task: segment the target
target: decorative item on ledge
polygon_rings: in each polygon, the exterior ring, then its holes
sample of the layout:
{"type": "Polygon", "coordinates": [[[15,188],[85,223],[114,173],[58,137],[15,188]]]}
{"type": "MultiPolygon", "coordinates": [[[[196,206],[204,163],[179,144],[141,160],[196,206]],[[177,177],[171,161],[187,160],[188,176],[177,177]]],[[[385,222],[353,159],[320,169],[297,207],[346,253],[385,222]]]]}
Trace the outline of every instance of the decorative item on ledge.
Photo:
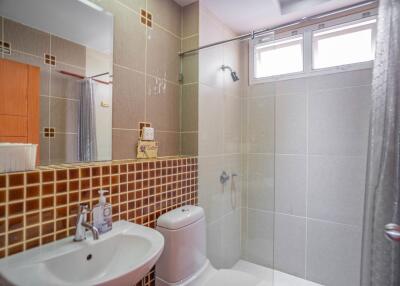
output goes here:
{"type": "Polygon", "coordinates": [[[137,146],[137,157],[138,159],[142,159],[157,158],[158,154],[158,146],[159,146],[158,142],[154,141],[154,128],[151,128],[151,124],[142,122],[141,124],[140,122],[140,128],[139,132],[140,132],[139,138],[137,146]]]}

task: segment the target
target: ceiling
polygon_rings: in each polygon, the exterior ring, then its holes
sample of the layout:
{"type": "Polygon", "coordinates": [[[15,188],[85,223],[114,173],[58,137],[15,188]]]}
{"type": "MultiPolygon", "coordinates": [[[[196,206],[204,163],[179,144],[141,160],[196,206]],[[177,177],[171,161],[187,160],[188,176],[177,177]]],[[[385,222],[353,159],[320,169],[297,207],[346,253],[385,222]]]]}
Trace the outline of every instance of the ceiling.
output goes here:
{"type": "MultiPolygon", "coordinates": [[[[271,27],[282,24],[291,22],[306,17],[340,8],[364,1],[365,0],[200,0],[200,2],[210,10],[222,22],[232,29],[235,33],[246,33],[258,29],[266,27],[271,27]]],[[[174,0],[181,5],[187,5],[196,1],[190,0],[174,0]]]]}
{"type": "Polygon", "coordinates": [[[113,17],[109,14],[103,11],[98,11],[102,8],[95,9],[77,0],[15,0],[0,0],[0,15],[26,25],[61,37],[99,51],[107,53],[112,52],[113,44],[113,17]]]}

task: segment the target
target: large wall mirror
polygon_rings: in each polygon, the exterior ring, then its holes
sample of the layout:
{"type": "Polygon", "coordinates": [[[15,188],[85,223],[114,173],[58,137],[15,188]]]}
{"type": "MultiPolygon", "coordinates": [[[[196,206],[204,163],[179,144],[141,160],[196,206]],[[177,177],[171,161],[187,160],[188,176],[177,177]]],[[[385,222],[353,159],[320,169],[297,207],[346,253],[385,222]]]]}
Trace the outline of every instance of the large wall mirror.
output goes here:
{"type": "Polygon", "coordinates": [[[85,0],[0,0],[1,27],[0,32],[1,65],[0,70],[1,85],[0,104],[0,142],[38,143],[38,165],[44,165],[90,161],[112,160],[112,86],[113,16],[90,2],[85,0]],[[27,96],[19,96],[21,90],[26,91],[27,96]]]}

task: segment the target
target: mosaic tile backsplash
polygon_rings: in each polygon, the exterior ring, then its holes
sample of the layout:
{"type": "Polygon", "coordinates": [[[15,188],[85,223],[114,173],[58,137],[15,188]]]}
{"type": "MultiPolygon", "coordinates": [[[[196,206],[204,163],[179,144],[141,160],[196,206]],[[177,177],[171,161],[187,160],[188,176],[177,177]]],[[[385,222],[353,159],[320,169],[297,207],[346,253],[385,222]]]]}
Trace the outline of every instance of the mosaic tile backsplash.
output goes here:
{"type": "MultiPolygon", "coordinates": [[[[98,203],[98,190],[102,189],[109,190],[106,200],[112,204],[113,221],[126,220],[154,228],[158,217],[165,212],[184,205],[198,203],[197,188],[198,183],[197,164],[197,157],[172,157],[148,161],[117,161],[80,165],[63,165],[43,168],[30,172],[0,174],[0,257],[4,257],[73,235],[75,230],[75,221],[79,203],[87,203],[91,208],[98,203]]],[[[153,271],[138,285],[154,285],[154,271],[153,271]]]]}

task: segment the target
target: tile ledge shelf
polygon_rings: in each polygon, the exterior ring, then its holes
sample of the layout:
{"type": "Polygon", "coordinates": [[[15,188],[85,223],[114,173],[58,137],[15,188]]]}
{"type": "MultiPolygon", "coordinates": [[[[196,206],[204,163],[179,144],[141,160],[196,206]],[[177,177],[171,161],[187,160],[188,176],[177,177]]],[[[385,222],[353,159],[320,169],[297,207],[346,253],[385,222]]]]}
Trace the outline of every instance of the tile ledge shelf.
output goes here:
{"type": "Polygon", "coordinates": [[[57,164],[51,165],[37,166],[36,169],[23,171],[11,172],[6,172],[0,173],[0,176],[5,175],[27,173],[46,171],[59,170],[75,168],[75,169],[80,168],[100,167],[109,165],[109,166],[125,164],[146,163],[165,161],[170,161],[184,159],[197,159],[197,156],[190,156],[178,155],[176,156],[170,156],[160,157],[152,159],[127,159],[104,161],[81,162],[71,163],[57,164]]]}

